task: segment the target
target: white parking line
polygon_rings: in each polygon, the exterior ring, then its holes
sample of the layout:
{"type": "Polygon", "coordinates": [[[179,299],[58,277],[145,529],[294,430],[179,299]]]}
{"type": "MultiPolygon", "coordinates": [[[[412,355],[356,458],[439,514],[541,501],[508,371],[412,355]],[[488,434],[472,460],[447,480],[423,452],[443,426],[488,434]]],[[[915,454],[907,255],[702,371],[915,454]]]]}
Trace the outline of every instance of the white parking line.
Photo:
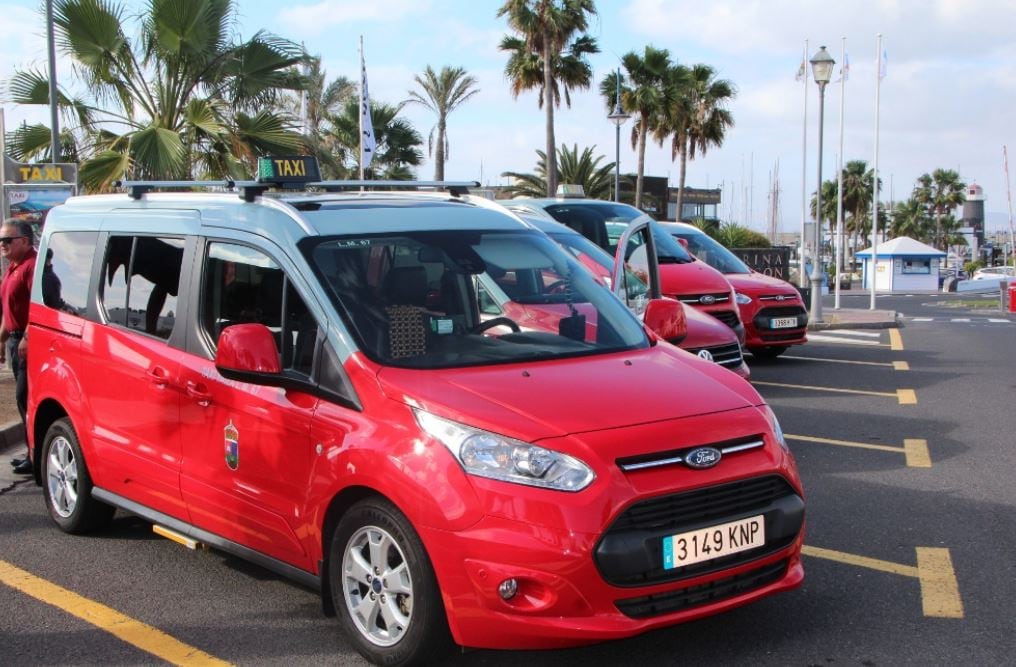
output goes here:
{"type": "Polygon", "coordinates": [[[1006,319],[996,318],[988,318],[988,322],[993,323],[1010,323],[1010,320],[1006,319]]]}
{"type": "Polygon", "coordinates": [[[918,322],[929,322],[934,321],[934,318],[928,317],[914,317],[911,321],[918,322]]]}
{"type": "Polygon", "coordinates": [[[971,321],[971,319],[969,318],[953,318],[949,321],[953,322],[957,322],[966,323],[971,321]]]}

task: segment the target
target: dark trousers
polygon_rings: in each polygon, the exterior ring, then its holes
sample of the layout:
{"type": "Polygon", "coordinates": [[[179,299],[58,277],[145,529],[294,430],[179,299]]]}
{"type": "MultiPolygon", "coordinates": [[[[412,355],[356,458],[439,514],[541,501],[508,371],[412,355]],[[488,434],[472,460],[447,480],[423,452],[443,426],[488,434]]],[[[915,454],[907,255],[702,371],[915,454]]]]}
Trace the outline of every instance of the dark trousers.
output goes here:
{"type": "Polygon", "coordinates": [[[27,413],[27,365],[26,360],[21,358],[18,352],[18,347],[22,339],[22,334],[18,333],[12,333],[7,341],[7,355],[10,361],[11,368],[16,381],[16,402],[23,423],[27,427],[26,417],[27,413]]]}

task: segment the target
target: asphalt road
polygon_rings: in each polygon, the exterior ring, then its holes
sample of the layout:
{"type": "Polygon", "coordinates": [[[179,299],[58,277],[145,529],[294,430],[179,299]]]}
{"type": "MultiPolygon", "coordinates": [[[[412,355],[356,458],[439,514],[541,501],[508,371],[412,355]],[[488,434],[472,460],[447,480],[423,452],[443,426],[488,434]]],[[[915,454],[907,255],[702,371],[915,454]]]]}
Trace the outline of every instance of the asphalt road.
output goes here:
{"type": "MultiPolygon", "coordinates": [[[[532,652],[474,651],[450,656],[449,665],[669,664],[846,665],[1011,664],[1016,608],[1016,488],[1010,473],[1016,469],[1014,391],[1016,324],[1011,316],[954,309],[942,304],[973,297],[880,297],[878,308],[895,308],[907,317],[898,337],[888,332],[823,332],[778,360],[752,363],[753,381],[779,415],[801,469],[808,500],[806,579],[801,589],[719,616],[626,640],[566,651],[532,652]]],[[[110,531],[91,537],[64,536],[48,520],[39,488],[24,483],[0,496],[0,565],[7,563],[151,626],[218,659],[237,664],[361,664],[331,620],[321,616],[317,595],[256,567],[214,551],[191,551],[153,535],[145,522],[119,515],[110,531]]],[[[71,664],[152,664],[161,660],[67,613],[0,583],[0,660],[6,665],[71,664]]],[[[867,295],[845,298],[844,307],[865,307],[867,295]]]]}

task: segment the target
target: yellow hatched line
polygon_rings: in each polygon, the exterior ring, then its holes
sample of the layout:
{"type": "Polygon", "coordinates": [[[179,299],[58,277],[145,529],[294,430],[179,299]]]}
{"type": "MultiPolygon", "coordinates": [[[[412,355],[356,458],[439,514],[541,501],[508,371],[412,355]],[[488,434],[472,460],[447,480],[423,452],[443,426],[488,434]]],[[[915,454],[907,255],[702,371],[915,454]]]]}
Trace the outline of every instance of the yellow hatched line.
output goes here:
{"type": "Polygon", "coordinates": [[[0,559],[0,582],[23,593],[62,610],[144,651],[175,665],[225,666],[231,664],[184,643],[153,627],[129,617],[115,610],[36,576],[0,559]]]}
{"type": "Polygon", "coordinates": [[[922,610],[925,616],[943,618],[964,618],[964,611],[962,601],[949,550],[944,548],[916,547],[917,567],[806,545],[801,549],[804,555],[918,579],[921,588],[922,610]]]}

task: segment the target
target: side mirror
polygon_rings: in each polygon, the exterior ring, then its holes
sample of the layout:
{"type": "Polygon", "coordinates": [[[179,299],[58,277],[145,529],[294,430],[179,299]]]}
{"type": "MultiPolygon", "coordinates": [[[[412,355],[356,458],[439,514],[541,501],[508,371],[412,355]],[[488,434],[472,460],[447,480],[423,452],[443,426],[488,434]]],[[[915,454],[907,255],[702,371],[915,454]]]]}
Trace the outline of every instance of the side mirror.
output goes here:
{"type": "Polygon", "coordinates": [[[270,384],[271,378],[281,375],[280,355],[272,332],[263,324],[250,323],[227,326],[221,333],[218,340],[215,363],[217,369],[225,378],[261,384],[270,384]]]}
{"type": "Polygon", "coordinates": [[[668,298],[656,298],[648,301],[644,316],[644,322],[647,327],[663,339],[675,345],[683,341],[688,334],[687,322],[683,305],[678,301],[668,298]]]}

